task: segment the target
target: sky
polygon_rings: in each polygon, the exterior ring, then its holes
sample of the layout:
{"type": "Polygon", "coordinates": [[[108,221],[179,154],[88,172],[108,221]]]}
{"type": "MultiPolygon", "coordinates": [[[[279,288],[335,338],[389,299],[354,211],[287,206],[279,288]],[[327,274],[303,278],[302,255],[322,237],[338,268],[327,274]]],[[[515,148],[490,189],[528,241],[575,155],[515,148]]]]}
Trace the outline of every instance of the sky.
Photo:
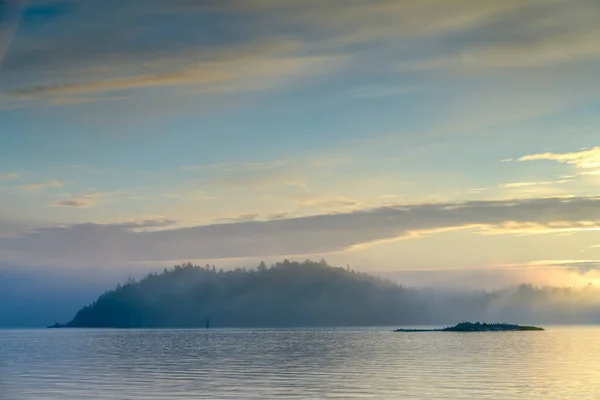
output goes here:
{"type": "Polygon", "coordinates": [[[493,287],[526,281],[557,285],[600,283],[600,23],[600,3],[596,0],[224,0],[4,0],[0,6],[0,269],[97,271],[148,270],[188,261],[225,267],[257,265],[262,260],[325,258],[328,262],[393,277],[417,286],[434,283],[493,287]]]}

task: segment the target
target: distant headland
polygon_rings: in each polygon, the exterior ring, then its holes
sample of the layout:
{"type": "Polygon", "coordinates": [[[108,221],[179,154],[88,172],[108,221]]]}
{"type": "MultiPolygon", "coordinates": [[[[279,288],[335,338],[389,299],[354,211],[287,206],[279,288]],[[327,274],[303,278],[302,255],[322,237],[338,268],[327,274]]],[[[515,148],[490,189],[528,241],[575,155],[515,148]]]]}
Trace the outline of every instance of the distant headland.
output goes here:
{"type": "Polygon", "coordinates": [[[470,322],[462,322],[451,327],[436,329],[396,329],[395,332],[495,332],[518,331],[543,331],[544,329],[540,327],[530,326],[523,326],[514,324],[500,323],[482,323],[478,322],[474,323],[470,322]]]}

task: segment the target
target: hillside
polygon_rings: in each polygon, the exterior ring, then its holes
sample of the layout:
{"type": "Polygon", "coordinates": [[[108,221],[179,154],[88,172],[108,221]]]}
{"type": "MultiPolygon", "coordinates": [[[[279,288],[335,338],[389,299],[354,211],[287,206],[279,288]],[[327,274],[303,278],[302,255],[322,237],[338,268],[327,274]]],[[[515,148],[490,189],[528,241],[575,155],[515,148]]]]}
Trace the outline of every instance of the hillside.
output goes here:
{"type": "Polygon", "coordinates": [[[199,267],[189,264],[175,267],[160,274],[151,274],[138,282],[132,280],[100,296],[95,302],[81,309],[69,323],[56,327],[99,327],[122,328],[162,327],[204,327],[208,319],[213,327],[365,326],[422,323],[421,319],[414,315],[415,305],[411,303],[411,291],[394,283],[346,269],[330,267],[323,261],[318,263],[307,260],[303,263],[286,261],[267,268],[263,263],[257,269],[224,271],[209,266],[199,267]]]}

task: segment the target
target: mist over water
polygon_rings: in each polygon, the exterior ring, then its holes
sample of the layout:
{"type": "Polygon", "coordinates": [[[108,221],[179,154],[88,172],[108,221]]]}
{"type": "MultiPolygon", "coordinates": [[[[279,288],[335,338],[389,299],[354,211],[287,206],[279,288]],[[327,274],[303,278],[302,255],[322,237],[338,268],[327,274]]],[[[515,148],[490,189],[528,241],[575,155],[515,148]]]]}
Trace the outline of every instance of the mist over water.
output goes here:
{"type": "Polygon", "coordinates": [[[121,330],[56,330],[0,331],[0,344],[3,354],[0,364],[0,399],[7,400],[159,399],[163,400],[204,399],[426,399],[437,398],[458,400],[486,398],[501,399],[595,399],[600,391],[600,345],[597,339],[600,328],[579,326],[561,327],[549,326],[545,332],[515,332],[471,334],[437,333],[394,333],[387,328],[317,329],[121,330]]]}
{"type": "MultiPolygon", "coordinates": [[[[600,322],[600,287],[591,284],[577,288],[527,285],[523,284],[500,290],[479,290],[447,287],[423,288],[400,285],[341,268],[332,268],[323,263],[308,262],[302,263],[284,262],[274,269],[243,269],[224,271],[189,266],[173,270],[167,274],[153,274],[147,279],[137,280],[141,284],[102,297],[102,305],[81,315],[77,326],[94,327],[202,327],[209,316],[214,327],[382,326],[404,324],[453,324],[465,320],[530,324],[572,324],[600,322]]],[[[68,323],[83,306],[91,305],[105,291],[126,280],[106,274],[81,272],[63,273],[0,270],[0,327],[43,327],[56,323],[68,323]]]]}

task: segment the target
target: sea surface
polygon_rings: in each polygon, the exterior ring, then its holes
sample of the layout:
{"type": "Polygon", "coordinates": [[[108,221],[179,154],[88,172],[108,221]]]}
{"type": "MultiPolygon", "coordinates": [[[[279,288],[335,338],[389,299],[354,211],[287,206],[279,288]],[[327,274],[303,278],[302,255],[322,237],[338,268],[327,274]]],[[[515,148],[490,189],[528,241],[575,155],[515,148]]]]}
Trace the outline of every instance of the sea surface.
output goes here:
{"type": "Polygon", "coordinates": [[[600,328],[587,326],[549,327],[543,332],[470,333],[393,333],[390,328],[314,329],[113,330],[0,330],[0,399],[20,400],[153,399],[439,399],[600,399],[600,328]]]}

